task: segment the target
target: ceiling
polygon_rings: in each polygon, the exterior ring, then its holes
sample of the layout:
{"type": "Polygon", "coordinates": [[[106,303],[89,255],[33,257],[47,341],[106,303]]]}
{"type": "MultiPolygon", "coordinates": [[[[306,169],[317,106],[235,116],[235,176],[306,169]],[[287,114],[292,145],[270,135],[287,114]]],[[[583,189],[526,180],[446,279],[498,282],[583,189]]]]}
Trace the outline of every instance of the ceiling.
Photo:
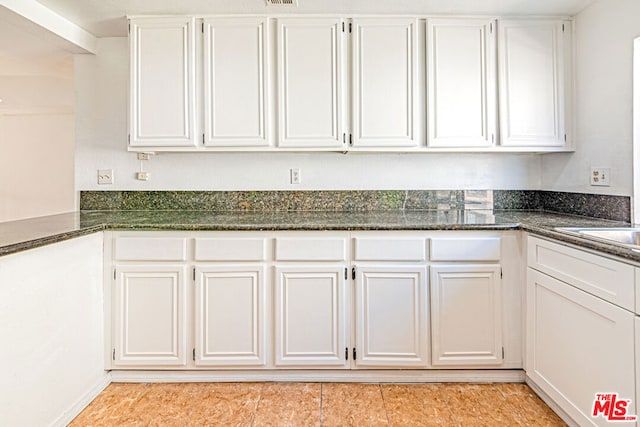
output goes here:
{"type": "Polygon", "coordinates": [[[127,32],[126,15],[160,14],[276,14],[291,13],[364,14],[408,14],[509,15],[575,15],[596,0],[299,0],[299,7],[277,6],[266,6],[265,0],[37,0],[42,4],[98,37],[125,36],[127,32]]]}

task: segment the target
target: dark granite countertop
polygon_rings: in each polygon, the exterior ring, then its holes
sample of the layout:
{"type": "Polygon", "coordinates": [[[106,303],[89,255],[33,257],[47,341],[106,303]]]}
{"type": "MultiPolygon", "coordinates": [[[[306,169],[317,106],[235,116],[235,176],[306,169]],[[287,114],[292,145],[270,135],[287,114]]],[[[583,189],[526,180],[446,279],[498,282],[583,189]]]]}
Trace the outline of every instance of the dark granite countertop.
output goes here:
{"type": "Polygon", "coordinates": [[[152,211],[86,211],[48,216],[18,221],[0,223],[0,256],[11,254],[107,229],[128,230],[199,230],[203,231],[222,230],[498,230],[519,229],[638,262],[640,262],[640,254],[623,245],[609,244],[588,238],[584,238],[556,231],[554,227],[629,227],[627,223],[541,211],[461,210],[437,210],[407,211],[395,210],[360,212],[326,212],[322,211],[261,213],[156,210],[152,211]]]}

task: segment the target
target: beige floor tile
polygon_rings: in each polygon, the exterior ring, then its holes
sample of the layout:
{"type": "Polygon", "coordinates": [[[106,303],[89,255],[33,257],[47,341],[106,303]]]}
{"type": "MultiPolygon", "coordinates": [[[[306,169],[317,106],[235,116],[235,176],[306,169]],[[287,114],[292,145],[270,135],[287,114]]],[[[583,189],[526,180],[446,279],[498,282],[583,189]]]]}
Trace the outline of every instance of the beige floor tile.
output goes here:
{"type": "Polygon", "coordinates": [[[113,415],[125,412],[134,404],[147,389],[148,384],[126,383],[112,383],[95,399],[91,403],[88,407],[72,421],[68,426],[73,427],[108,426],[109,422],[113,415]]]}
{"type": "Polygon", "coordinates": [[[379,384],[322,384],[322,425],[327,427],[334,426],[387,426],[388,422],[379,384]]]}
{"type": "Polygon", "coordinates": [[[452,414],[447,405],[440,396],[440,384],[408,385],[383,384],[381,387],[384,403],[390,426],[451,426],[455,424],[452,414]]]}
{"type": "Polygon", "coordinates": [[[269,383],[264,385],[255,415],[254,422],[255,427],[270,426],[286,427],[291,426],[320,426],[321,396],[321,385],[309,383],[269,383]]]}
{"type": "Polygon", "coordinates": [[[191,408],[186,425],[191,426],[251,426],[264,384],[248,383],[198,383],[191,385],[191,408]]]}

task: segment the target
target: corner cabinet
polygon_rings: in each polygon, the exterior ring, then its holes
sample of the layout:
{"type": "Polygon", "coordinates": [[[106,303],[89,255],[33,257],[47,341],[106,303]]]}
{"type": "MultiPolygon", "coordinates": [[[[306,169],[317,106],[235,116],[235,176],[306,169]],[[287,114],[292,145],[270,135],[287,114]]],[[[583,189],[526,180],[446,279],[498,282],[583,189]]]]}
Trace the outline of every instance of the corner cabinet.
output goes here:
{"type": "Polygon", "coordinates": [[[416,370],[443,369],[522,369],[518,239],[516,232],[426,231],[227,231],[206,232],[170,231],[112,231],[105,238],[105,276],[110,284],[105,289],[107,321],[106,342],[106,370],[143,370],[180,371],[284,370],[303,376],[313,371],[409,369],[416,370]],[[513,265],[501,280],[502,263],[513,265]]]}
{"type": "Polygon", "coordinates": [[[209,16],[130,18],[130,112],[129,151],[225,151],[288,152],[292,151],[375,152],[547,152],[572,150],[573,63],[572,20],[531,18],[511,19],[410,16],[209,16]]]}
{"type": "Polygon", "coordinates": [[[130,20],[130,120],[129,147],[148,149],[159,147],[176,149],[196,146],[198,141],[196,126],[197,121],[196,102],[196,18],[168,18],[139,18],[130,20]]]}
{"type": "Polygon", "coordinates": [[[501,146],[506,147],[545,147],[563,149],[571,145],[571,111],[573,99],[572,90],[572,22],[567,20],[499,20],[498,25],[498,48],[501,138],[501,146]]]}

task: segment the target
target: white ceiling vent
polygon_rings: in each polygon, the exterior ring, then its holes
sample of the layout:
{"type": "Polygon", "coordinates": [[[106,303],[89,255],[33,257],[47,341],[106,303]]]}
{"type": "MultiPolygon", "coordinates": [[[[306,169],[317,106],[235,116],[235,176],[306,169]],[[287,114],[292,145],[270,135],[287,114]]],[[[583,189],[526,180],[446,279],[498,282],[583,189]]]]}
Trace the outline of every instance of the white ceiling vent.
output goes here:
{"type": "Polygon", "coordinates": [[[291,6],[298,6],[298,0],[266,0],[267,5],[291,6]]]}

